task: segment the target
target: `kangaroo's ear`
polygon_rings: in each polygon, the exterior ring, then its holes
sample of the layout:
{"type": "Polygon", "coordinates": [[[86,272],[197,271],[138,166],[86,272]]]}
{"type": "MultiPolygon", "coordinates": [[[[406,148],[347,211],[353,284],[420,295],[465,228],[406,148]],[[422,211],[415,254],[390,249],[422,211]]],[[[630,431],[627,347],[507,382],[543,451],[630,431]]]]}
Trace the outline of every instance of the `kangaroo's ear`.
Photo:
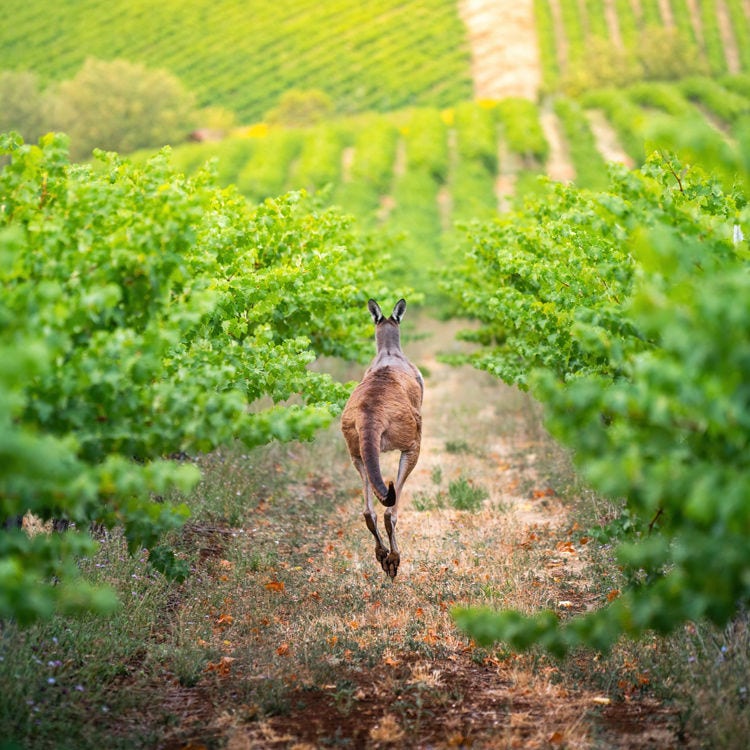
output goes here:
{"type": "Polygon", "coordinates": [[[368,304],[368,309],[371,314],[375,324],[378,324],[384,317],[380,307],[377,302],[373,299],[369,299],[368,304]]]}
{"type": "Polygon", "coordinates": [[[398,323],[400,323],[405,311],[406,307],[406,301],[402,298],[397,302],[395,306],[392,314],[392,318],[398,323]]]}

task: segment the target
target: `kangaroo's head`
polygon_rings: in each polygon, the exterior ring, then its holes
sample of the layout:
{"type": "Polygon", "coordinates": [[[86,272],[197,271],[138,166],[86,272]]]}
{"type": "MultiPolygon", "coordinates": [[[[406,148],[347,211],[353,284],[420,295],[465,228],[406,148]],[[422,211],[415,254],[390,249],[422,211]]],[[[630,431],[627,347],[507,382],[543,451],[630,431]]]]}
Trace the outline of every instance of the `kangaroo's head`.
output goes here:
{"type": "Polygon", "coordinates": [[[386,318],[383,314],[377,302],[373,299],[368,300],[368,308],[373,318],[376,328],[376,344],[378,352],[389,349],[400,349],[400,323],[403,317],[406,307],[406,301],[402,298],[396,304],[390,317],[386,318]]]}

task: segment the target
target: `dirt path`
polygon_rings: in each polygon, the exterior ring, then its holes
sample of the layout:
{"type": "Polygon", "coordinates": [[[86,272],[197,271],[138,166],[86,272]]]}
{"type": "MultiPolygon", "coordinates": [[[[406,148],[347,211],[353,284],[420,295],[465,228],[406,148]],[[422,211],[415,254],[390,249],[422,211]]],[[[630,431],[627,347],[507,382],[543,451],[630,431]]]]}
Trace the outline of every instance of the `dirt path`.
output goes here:
{"type": "Polygon", "coordinates": [[[535,100],[541,84],[541,75],[533,9],[533,0],[460,0],[459,12],[468,29],[472,53],[472,71],[474,82],[475,98],[496,100],[511,96],[519,96],[535,100]]]}
{"type": "Polygon", "coordinates": [[[518,173],[521,168],[520,159],[514,155],[510,153],[504,139],[500,139],[498,146],[498,173],[496,177],[494,189],[497,202],[498,212],[503,213],[510,210],[512,206],[512,201],[516,187],[518,173]]]}
{"type": "Polygon", "coordinates": [[[568,43],[562,18],[562,10],[560,6],[560,0],[549,0],[549,6],[554,28],[555,44],[557,52],[557,61],[560,71],[565,72],[567,67],[568,55],[568,43]]]}
{"type": "Polygon", "coordinates": [[[610,37],[614,46],[618,49],[622,49],[623,43],[619,22],[615,0],[605,0],[604,5],[604,13],[610,37]]]}
{"type": "Polygon", "coordinates": [[[731,18],[725,0],[717,0],[716,4],[718,25],[727,64],[728,72],[733,75],[741,72],[741,65],[738,47],[736,38],[734,34],[731,18]]]}
{"type": "Polygon", "coordinates": [[[543,131],[550,147],[550,152],[546,164],[546,170],[549,177],[553,180],[565,182],[574,180],[577,175],[570,159],[567,142],[563,134],[561,125],[550,105],[546,105],[541,108],[540,115],[540,120],[543,131]]]}
{"type": "MultiPolygon", "coordinates": [[[[478,371],[441,364],[437,354],[456,352],[456,323],[441,323],[421,317],[415,330],[425,337],[404,347],[426,374],[423,451],[417,468],[406,486],[398,530],[403,563],[394,582],[376,564],[373,542],[363,523],[361,488],[335,427],[311,445],[276,448],[270,454],[278,480],[259,478],[265,494],[244,526],[231,534],[235,548],[217,550],[209,540],[205,575],[214,575],[224,603],[214,614],[214,636],[202,646],[223,655],[211,662],[196,686],[167,688],[163,698],[177,717],[164,750],[223,746],[230,750],[277,748],[300,750],[337,746],[359,748],[627,748],[674,746],[673,717],[645,695],[625,669],[614,696],[612,664],[588,658],[565,667],[545,657],[513,655],[502,648],[479,649],[455,629],[449,610],[456,604],[581,612],[603,600],[586,576],[587,541],[569,518],[574,497],[569,462],[541,428],[538,407],[521,393],[478,371]]],[[[223,482],[246,457],[224,457],[219,462],[223,482]]],[[[386,475],[396,469],[393,455],[383,462],[386,475]]]]}
{"type": "Polygon", "coordinates": [[[620,144],[615,131],[603,112],[599,110],[588,110],[586,113],[592,133],[595,139],[597,148],[605,160],[623,164],[629,168],[634,168],[634,161],[625,151],[620,144]]]}
{"type": "Polygon", "coordinates": [[[659,0],[659,9],[663,24],[668,28],[673,28],[675,24],[672,8],[669,0],[659,0]]]}
{"type": "Polygon", "coordinates": [[[690,15],[691,24],[693,28],[698,45],[702,47],[704,45],[703,28],[700,13],[700,4],[699,0],[686,0],[686,2],[690,15]]]}

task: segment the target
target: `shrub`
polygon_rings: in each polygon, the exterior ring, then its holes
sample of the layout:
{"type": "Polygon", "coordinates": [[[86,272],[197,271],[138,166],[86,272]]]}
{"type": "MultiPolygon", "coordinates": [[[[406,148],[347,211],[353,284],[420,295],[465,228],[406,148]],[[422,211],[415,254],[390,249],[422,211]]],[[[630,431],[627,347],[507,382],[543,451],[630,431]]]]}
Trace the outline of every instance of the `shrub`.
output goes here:
{"type": "Polygon", "coordinates": [[[577,97],[586,91],[604,86],[621,86],[638,79],[642,76],[642,68],[629,51],[615,47],[610,41],[597,38],[591,38],[588,43],[583,57],[580,61],[573,64],[562,78],[562,89],[568,96],[577,97]]]}
{"type": "Polygon", "coordinates": [[[645,77],[654,80],[676,80],[689,75],[701,74],[707,71],[707,65],[699,50],[691,40],[676,30],[666,28],[650,27],[642,33],[637,50],[637,59],[645,77]]]}
{"type": "Polygon", "coordinates": [[[88,158],[94,148],[112,151],[131,152],[142,148],[157,147],[183,141],[192,128],[194,105],[193,98],[182,86],[177,78],[163,70],[148,70],[143,66],[122,60],[108,61],[89,59],[74,78],[59,85],[54,93],[52,120],[53,128],[67,133],[71,140],[71,155],[76,159],[88,158]]]}
{"type": "Polygon", "coordinates": [[[608,40],[593,37],[588,41],[586,50],[581,60],[573,65],[562,81],[563,90],[570,96],[577,96],[586,91],[602,87],[621,87],[645,78],[649,80],[677,80],[686,76],[703,74],[707,69],[705,60],[694,43],[677,30],[651,27],[641,32],[634,50],[619,49],[608,40]]]}
{"type": "Polygon", "coordinates": [[[49,99],[40,91],[37,77],[31,72],[14,72],[6,71],[0,73],[0,132],[13,130],[19,132],[25,140],[36,141],[45,131],[49,126],[49,99]]]}
{"type": "Polygon", "coordinates": [[[481,506],[483,501],[489,497],[489,493],[483,486],[474,484],[463,475],[449,483],[448,495],[452,506],[458,510],[464,510],[473,512],[478,511],[481,506]]]}
{"type": "Polygon", "coordinates": [[[301,91],[296,89],[288,91],[282,95],[277,106],[267,112],[264,118],[270,125],[280,125],[298,127],[303,127],[317,124],[331,116],[333,112],[333,103],[331,98],[325,93],[319,90],[301,91]]]}

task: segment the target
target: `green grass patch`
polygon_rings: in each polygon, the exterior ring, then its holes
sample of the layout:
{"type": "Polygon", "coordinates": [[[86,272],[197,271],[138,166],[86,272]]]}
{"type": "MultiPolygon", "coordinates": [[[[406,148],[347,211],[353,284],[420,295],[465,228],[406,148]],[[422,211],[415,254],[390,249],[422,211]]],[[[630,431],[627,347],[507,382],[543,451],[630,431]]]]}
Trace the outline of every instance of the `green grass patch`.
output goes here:
{"type": "Polygon", "coordinates": [[[457,510],[464,510],[474,512],[480,508],[484,500],[488,498],[489,494],[486,488],[463,476],[450,482],[448,489],[448,496],[450,504],[457,510]]]}

